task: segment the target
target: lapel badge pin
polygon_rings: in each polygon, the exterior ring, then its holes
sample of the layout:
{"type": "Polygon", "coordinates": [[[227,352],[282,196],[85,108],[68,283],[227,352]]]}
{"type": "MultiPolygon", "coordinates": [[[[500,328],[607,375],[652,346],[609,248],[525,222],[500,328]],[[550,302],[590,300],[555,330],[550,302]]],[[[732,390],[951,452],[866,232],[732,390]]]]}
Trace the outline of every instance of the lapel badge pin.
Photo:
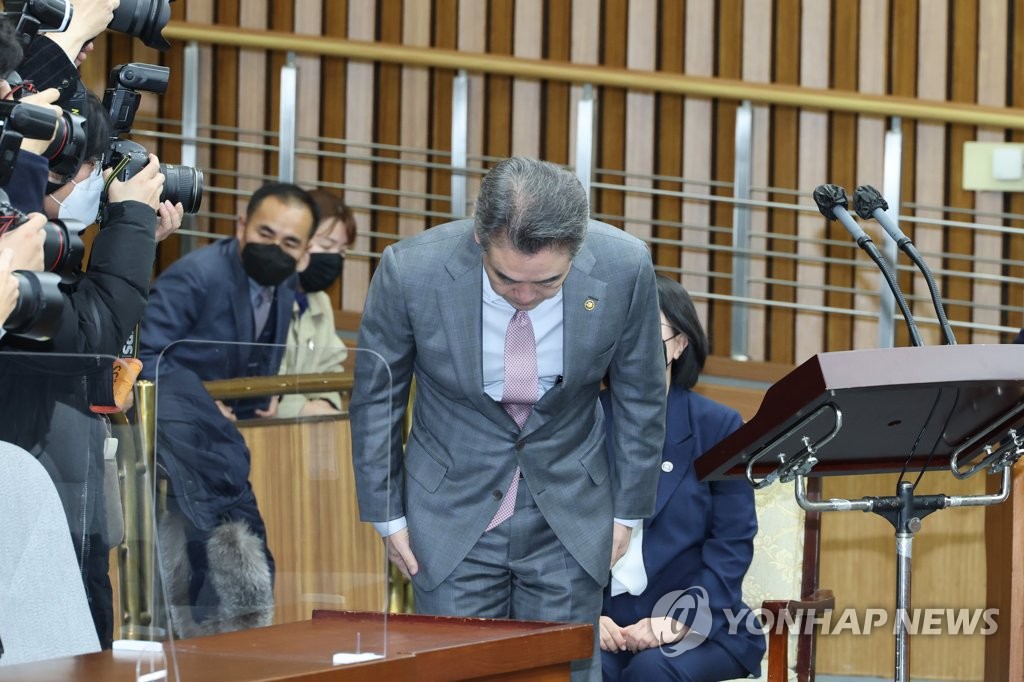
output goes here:
{"type": "Polygon", "coordinates": [[[664,461],[661,466],[662,472],[669,473],[674,469],[672,461],[664,461]]]}
{"type": "Polygon", "coordinates": [[[584,302],[584,306],[585,310],[590,311],[594,310],[596,306],[596,300],[588,297],[584,302]]]}

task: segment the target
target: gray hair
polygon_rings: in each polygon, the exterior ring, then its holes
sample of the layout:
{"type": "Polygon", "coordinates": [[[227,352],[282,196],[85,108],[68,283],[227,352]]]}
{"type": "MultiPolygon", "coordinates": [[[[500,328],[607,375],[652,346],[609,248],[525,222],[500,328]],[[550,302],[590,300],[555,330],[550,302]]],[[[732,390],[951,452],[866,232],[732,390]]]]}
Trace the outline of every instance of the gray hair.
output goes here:
{"type": "Polygon", "coordinates": [[[523,254],[533,254],[546,249],[562,250],[573,256],[579,251],[586,233],[589,217],[589,205],[587,195],[578,179],[571,173],[551,163],[523,157],[513,157],[504,160],[491,169],[483,179],[476,202],[475,219],[475,232],[481,246],[486,252],[494,242],[506,245],[523,254]]]}

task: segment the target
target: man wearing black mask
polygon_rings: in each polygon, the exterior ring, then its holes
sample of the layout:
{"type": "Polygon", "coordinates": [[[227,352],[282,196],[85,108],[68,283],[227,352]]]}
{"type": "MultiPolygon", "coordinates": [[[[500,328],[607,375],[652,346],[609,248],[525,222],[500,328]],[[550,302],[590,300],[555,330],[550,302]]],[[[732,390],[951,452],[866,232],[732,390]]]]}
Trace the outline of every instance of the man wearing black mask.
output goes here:
{"type": "MultiPolygon", "coordinates": [[[[343,269],[345,253],[355,239],[356,223],[352,212],[336,194],[324,189],[315,189],[308,192],[317,205],[321,219],[310,242],[308,267],[299,274],[299,289],[293,309],[287,344],[280,370],[281,375],[314,374],[344,371],[343,364],[349,353],[338,336],[334,316],[335,305],[327,291],[339,280],[343,269]]],[[[340,413],[341,399],[337,392],[318,392],[307,394],[290,394],[279,397],[279,402],[272,402],[271,412],[276,404],[276,416],[286,418],[300,416],[335,415],[340,413]]]]}
{"type": "Polygon", "coordinates": [[[319,219],[319,209],[306,192],[293,184],[273,183],[262,187],[251,197],[245,215],[238,218],[235,237],[192,252],[170,266],[154,282],[139,333],[142,376],[156,381],[159,419],[156,432],[158,470],[168,481],[168,517],[160,529],[165,575],[187,576],[181,583],[171,582],[171,614],[177,630],[186,636],[238,629],[242,625],[269,624],[272,614],[273,559],[266,545],[265,529],[249,481],[249,452],[233,421],[268,414],[269,399],[237,401],[227,404],[212,399],[203,387],[202,381],[277,374],[296,294],[297,271],[305,269],[309,261],[308,242],[319,219]],[[246,585],[246,604],[218,592],[213,585],[246,585]],[[249,535],[256,535],[265,557],[242,556],[249,535]]]}

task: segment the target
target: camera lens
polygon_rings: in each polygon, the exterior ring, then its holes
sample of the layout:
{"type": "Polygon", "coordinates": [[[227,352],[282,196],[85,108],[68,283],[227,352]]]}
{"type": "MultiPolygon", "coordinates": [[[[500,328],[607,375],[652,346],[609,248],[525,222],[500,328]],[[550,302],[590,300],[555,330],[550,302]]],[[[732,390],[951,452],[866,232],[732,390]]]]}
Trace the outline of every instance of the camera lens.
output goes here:
{"type": "Polygon", "coordinates": [[[113,18],[108,27],[113,30],[137,37],[147,46],[163,51],[169,48],[169,44],[163,37],[161,33],[170,16],[170,11],[168,0],[121,0],[119,6],[114,10],[113,18]]]}
{"type": "Polygon", "coordinates": [[[82,116],[64,111],[62,116],[58,117],[57,130],[51,142],[43,154],[48,160],[50,170],[56,174],[68,179],[76,174],[84,161],[87,142],[85,129],[83,124],[85,120],[82,116]]]}
{"type": "Polygon", "coordinates": [[[70,233],[61,220],[48,221],[44,228],[44,270],[48,272],[61,273],[68,273],[80,267],[84,256],[84,245],[79,235],[70,233]]]}
{"type": "Polygon", "coordinates": [[[185,213],[194,214],[198,212],[202,201],[203,185],[203,175],[202,171],[192,167],[167,164],[161,164],[160,169],[165,177],[164,190],[160,200],[168,200],[174,203],[182,203],[185,213]]]}
{"type": "Polygon", "coordinates": [[[16,271],[12,273],[19,283],[19,293],[16,305],[4,324],[4,329],[9,333],[25,338],[42,341],[52,338],[58,326],[63,306],[63,295],[59,288],[60,277],[54,273],[23,271],[16,271]]]}

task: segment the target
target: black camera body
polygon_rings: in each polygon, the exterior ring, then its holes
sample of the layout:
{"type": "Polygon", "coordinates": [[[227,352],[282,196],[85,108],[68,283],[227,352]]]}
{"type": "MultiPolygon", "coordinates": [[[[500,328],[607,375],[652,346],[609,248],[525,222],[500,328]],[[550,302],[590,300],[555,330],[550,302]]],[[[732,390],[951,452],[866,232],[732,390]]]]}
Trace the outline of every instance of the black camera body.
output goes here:
{"type": "Polygon", "coordinates": [[[16,30],[22,42],[27,45],[38,32],[60,32],[66,30],[70,22],[73,11],[72,3],[67,0],[5,0],[2,14],[16,18],[16,30]]]}
{"type": "Polygon", "coordinates": [[[57,116],[53,110],[43,107],[26,103],[20,103],[8,100],[0,100],[0,185],[5,185],[9,180],[24,138],[43,139],[50,139],[57,121],[57,116]]]}
{"type": "MultiPolygon", "coordinates": [[[[166,91],[169,74],[168,67],[146,64],[130,63],[117,66],[110,72],[107,89],[104,94],[103,103],[109,113],[114,130],[110,145],[104,155],[102,163],[103,168],[113,168],[116,179],[124,181],[138,173],[148,162],[148,152],[141,144],[119,137],[130,130],[141,99],[140,90],[161,94],[166,91]]],[[[182,204],[186,213],[193,214],[198,212],[202,201],[203,181],[203,172],[192,167],[161,164],[159,169],[165,176],[164,189],[160,199],[182,204]]]]}

